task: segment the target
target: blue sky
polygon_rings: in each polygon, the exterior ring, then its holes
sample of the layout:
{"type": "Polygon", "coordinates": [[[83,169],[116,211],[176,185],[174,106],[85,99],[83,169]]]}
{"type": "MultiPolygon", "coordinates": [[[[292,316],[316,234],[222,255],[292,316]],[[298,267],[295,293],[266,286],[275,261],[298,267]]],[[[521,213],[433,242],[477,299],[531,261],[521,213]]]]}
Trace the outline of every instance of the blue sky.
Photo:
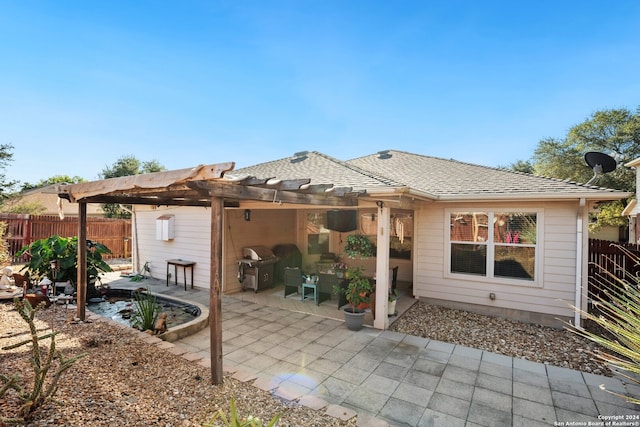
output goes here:
{"type": "Polygon", "coordinates": [[[233,160],[240,167],[285,157],[302,150],[316,150],[344,160],[390,148],[496,167],[531,157],[538,141],[546,137],[563,137],[568,129],[599,109],[625,107],[633,110],[640,105],[640,2],[632,1],[308,1],[54,1],[0,0],[0,143],[13,145],[14,160],[6,170],[7,178],[33,183],[54,175],[80,176],[89,180],[98,179],[101,171],[122,156],[131,155],[142,161],[156,160],[170,170],[233,160]]]}

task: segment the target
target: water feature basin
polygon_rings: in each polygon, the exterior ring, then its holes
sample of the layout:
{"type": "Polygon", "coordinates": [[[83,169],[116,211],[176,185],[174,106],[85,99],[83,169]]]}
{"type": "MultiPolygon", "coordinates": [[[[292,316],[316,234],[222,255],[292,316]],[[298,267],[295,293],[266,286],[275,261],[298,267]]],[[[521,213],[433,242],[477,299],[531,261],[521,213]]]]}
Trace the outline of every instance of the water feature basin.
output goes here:
{"type": "MultiPolygon", "coordinates": [[[[167,331],[157,336],[167,341],[174,341],[194,333],[204,328],[208,325],[209,312],[207,308],[197,303],[181,300],[177,298],[154,294],[156,301],[161,307],[161,312],[167,313],[167,331]]],[[[91,312],[134,328],[132,322],[133,315],[136,311],[134,291],[126,289],[109,288],[101,298],[92,298],[88,301],[87,308],[91,312]]]]}

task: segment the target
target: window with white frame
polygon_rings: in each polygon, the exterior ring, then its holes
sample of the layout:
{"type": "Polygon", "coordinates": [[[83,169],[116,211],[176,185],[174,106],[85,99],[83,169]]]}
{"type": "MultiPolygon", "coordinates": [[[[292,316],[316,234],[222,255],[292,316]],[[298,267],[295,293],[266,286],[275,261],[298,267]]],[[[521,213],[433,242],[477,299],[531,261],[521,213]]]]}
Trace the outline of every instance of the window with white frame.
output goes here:
{"type": "Polygon", "coordinates": [[[471,275],[492,278],[514,279],[532,282],[536,280],[536,265],[538,234],[538,225],[539,213],[526,211],[485,210],[481,211],[450,211],[448,216],[450,229],[449,237],[450,253],[449,273],[471,275]]]}

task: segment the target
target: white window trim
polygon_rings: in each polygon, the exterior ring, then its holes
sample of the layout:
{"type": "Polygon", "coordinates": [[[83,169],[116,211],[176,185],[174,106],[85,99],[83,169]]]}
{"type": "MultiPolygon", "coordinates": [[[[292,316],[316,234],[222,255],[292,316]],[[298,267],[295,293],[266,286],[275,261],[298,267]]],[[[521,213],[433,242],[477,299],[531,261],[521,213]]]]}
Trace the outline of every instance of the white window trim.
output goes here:
{"type": "MultiPolygon", "coordinates": [[[[542,261],[544,258],[543,250],[544,246],[544,208],[520,207],[459,207],[457,208],[448,208],[444,210],[444,252],[445,258],[443,274],[445,278],[485,283],[490,283],[521,286],[528,287],[543,287],[543,265],[542,261]],[[486,212],[492,216],[497,212],[525,212],[536,213],[537,217],[536,223],[537,227],[536,233],[534,277],[533,281],[512,278],[494,277],[494,251],[488,249],[492,249],[496,246],[491,237],[487,242],[487,271],[486,276],[451,272],[451,257],[450,220],[452,212],[486,212]]],[[[489,237],[493,236],[492,230],[489,237]]]]}

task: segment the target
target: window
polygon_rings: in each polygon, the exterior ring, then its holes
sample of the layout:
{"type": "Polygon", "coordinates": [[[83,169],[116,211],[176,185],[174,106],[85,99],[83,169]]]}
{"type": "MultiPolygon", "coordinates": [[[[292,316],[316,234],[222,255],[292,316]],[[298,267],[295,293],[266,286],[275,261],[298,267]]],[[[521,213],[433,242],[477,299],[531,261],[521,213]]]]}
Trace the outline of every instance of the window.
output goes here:
{"type": "MultiPolygon", "coordinates": [[[[389,252],[389,257],[393,259],[398,259],[411,260],[412,252],[413,218],[413,211],[392,209],[390,221],[389,252]]],[[[377,246],[377,215],[374,211],[362,210],[359,219],[359,232],[367,236],[374,246],[377,246]]]]}
{"type": "Polygon", "coordinates": [[[315,212],[315,213],[307,213],[307,222],[306,226],[307,232],[307,254],[313,255],[314,254],[321,254],[329,252],[330,232],[325,226],[326,222],[326,213],[315,212]]]}
{"type": "Polygon", "coordinates": [[[449,236],[450,254],[450,273],[472,275],[482,277],[511,279],[534,282],[536,278],[537,239],[539,212],[503,211],[452,211],[448,213],[450,230],[449,236]]]}

